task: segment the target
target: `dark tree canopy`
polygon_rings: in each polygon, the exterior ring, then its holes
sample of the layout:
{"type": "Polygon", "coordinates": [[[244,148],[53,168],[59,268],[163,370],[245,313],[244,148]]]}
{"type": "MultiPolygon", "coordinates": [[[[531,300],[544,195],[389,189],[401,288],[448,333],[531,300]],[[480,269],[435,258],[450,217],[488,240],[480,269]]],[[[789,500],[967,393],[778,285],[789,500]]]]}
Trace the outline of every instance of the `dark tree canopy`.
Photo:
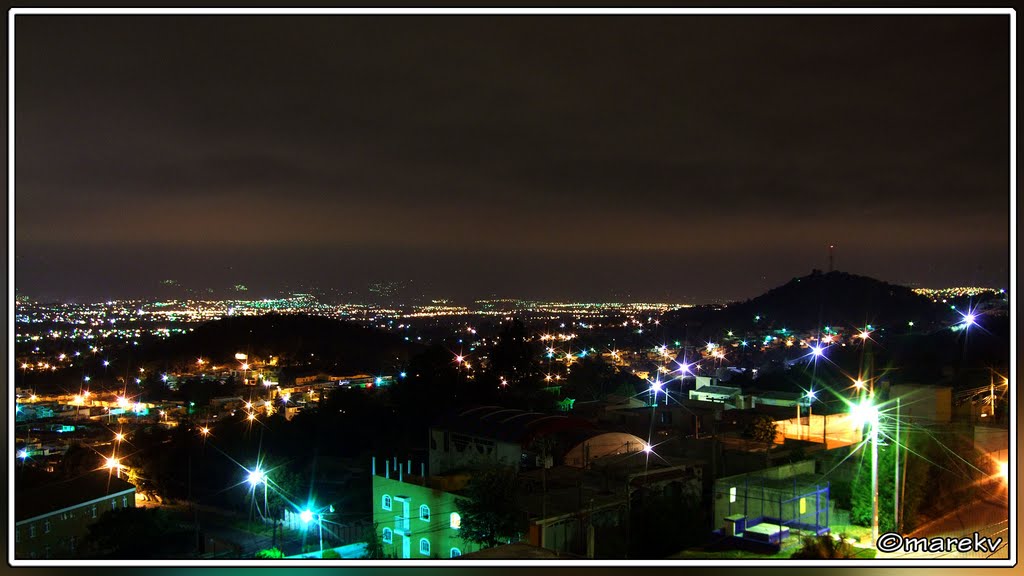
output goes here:
{"type": "Polygon", "coordinates": [[[456,505],[462,521],[461,535],[464,539],[490,547],[503,543],[516,541],[526,529],[527,519],[519,505],[517,495],[516,472],[514,468],[506,467],[494,467],[475,473],[467,485],[463,498],[458,499],[456,505]]]}
{"type": "Polygon", "coordinates": [[[190,550],[193,543],[190,532],[179,528],[166,512],[158,508],[143,508],[127,507],[105,513],[91,526],[83,544],[84,549],[93,557],[106,558],[135,559],[164,558],[190,550]]]}

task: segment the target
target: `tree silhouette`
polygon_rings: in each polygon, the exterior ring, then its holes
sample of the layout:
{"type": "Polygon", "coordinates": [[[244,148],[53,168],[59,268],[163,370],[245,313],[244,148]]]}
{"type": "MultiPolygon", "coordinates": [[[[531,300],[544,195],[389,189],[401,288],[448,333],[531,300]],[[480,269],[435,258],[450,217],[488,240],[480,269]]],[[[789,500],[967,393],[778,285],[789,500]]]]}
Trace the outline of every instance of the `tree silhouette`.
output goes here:
{"type": "Polygon", "coordinates": [[[777,424],[774,419],[766,415],[759,415],[752,419],[749,425],[745,431],[746,435],[758,442],[771,443],[775,440],[777,433],[777,424]]]}
{"type": "Polygon", "coordinates": [[[182,529],[160,508],[144,508],[126,507],[104,513],[96,522],[89,526],[89,531],[83,542],[83,548],[86,554],[93,557],[131,559],[163,558],[190,550],[193,542],[191,533],[186,529],[182,529]]]}
{"type": "Polygon", "coordinates": [[[456,507],[461,517],[461,527],[460,532],[463,539],[491,547],[518,539],[526,528],[526,517],[518,502],[517,493],[516,470],[510,467],[491,467],[474,474],[466,486],[465,497],[456,500],[456,507]]]}

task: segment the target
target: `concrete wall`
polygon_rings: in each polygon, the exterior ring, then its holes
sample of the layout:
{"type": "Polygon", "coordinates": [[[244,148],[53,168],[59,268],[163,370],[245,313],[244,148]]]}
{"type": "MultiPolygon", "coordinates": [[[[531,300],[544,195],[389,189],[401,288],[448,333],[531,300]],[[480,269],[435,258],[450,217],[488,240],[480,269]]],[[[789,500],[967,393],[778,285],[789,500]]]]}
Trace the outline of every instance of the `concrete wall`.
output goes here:
{"type": "Polygon", "coordinates": [[[949,423],[952,415],[952,387],[926,386],[910,384],[898,384],[891,387],[889,396],[891,405],[896,397],[900,398],[901,420],[925,425],[949,423]]]}
{"type": "Polygon", "coordinates": [[[804,440],[819,443],[824,443],[828,449],[859,443],[863,438],[863,429],[850,414],[837,414],[823,415],[813,414],[809,417],[804,410],[799,421],[795,417],[794,407],[794,418],[777,421],[777,435],[784,439],[804,440]]]}
{"type": "Polygon", "coordinates": [[[472,469],[497,465],[519,467],[522,451],[521,445],[514,443],[502,442],[455,433],[439,429],[429,429],[429,473],[433,475],[461,469],[472,469]]]}

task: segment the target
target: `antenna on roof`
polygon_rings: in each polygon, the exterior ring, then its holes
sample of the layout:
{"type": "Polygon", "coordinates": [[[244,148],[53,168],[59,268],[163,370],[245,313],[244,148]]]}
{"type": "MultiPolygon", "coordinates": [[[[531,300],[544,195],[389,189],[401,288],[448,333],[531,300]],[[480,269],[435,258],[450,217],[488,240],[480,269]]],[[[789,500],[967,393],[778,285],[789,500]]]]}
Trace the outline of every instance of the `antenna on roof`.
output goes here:
{"type": "Polygon", "coordinates": [[[830,244],[829,247],[829,261],[828,272],[833,272],[834,268],[833,263],[834,265],[834,245],[830,244]]]}

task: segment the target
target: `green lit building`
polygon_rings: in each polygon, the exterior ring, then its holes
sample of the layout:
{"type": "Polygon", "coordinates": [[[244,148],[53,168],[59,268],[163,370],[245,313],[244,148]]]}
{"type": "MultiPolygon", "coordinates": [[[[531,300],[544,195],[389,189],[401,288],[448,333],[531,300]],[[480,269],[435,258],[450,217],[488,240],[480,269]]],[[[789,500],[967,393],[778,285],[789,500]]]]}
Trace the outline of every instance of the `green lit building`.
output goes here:
{"type": "Polygon", "coordinates": [[[448,559],[481,549],[481,545],[463,540],[460,534],[461,520],[456,508],[457,495],[452,492],[463,488],[469,477],[464,475],[427,476],[410,474],[411,462],[384,461],[380,476],[375,462],[373,478],[373,516],[377,538],[381,543],[385,558],[414,559],[448,559]]]}

